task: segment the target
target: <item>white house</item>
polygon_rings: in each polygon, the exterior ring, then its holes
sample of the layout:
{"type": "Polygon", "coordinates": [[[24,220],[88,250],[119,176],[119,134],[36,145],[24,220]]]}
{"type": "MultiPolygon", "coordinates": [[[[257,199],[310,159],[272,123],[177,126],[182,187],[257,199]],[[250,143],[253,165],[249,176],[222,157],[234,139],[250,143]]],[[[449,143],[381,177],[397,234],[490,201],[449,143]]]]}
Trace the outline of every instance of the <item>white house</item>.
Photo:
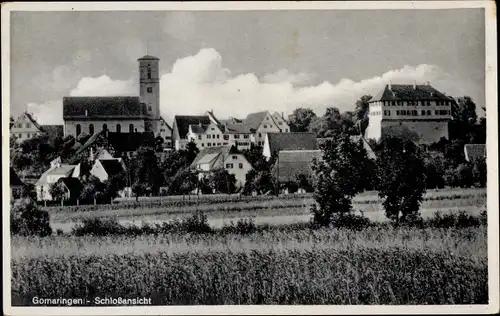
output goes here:
{"type": "Polygon", "coordinates": [[[96,176],[102,182],[107,180],[112,176],[116,175],[126,170],[125,164],[121,158],[114,158],[110,159],[99,159],[95,160],[94,164],[90,171],[90,174],[96,176]]]}
{"type": "Polygon", "coordinates": [[[369,102],[369,124],[365,132],[365,138],[378,140],[387,134],[400,133],[404,133],[414,135],[419,142],[425,144],[430,144],[438,141],[443,137],[449,140],[448,124],[451,119],[451,110],[452,106],[455,102],[452,98],[440,92],[428,84],[418,86],[415,82],[413,85],[391,84],[387,85],[373,98],[369,102]]]}
{"type": "Polygon", "coordinates": [[[59,179],[64,178],[72,177],[73,178],[78,178],[80,171],[79,164],[75,165],[63,164],[59,158],[57,158],[51,162],[51,167],[47,171],[43,173],[39,179],[35,184],[37,196],[37,200],[41,201],[46,200],[50,201],[53,199],[49,191],[52,184],[56,183],[59,179]]]}
{"type": "Polygon", "coordinates": [[[253,168],[244,155],[233,146],[220,146],[218,147],[212,147],[201,150],[191,165],[191,167],[199,172],[199,177],[201,178],[211,171],[221,168],[226,169],[229,173],[234,175],[236,179],[236,187],[243,187],[245,183],[247,173],[253,168]]]}

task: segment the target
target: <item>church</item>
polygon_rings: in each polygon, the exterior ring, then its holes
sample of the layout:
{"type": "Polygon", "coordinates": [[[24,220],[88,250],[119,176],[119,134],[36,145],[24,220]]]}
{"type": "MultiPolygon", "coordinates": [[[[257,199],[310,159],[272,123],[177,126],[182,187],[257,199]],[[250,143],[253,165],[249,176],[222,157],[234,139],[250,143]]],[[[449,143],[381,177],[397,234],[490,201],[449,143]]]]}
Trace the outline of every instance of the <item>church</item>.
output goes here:
{"type": "Polygon", "coordinates": [[[148,55],[138,58],[139,68],[139,96],[120,96],[98,97],[94,96],[84,97],[63,97],[64,136],[72,135],[76,138],[83,133],[91,135],[102,130],[118,133],[142,133],[146,132],[153,133],[155,137],[162,137],[165,143],[170,143],[171,139],[172,129],[160,115],[159,58],[148,55]]]}

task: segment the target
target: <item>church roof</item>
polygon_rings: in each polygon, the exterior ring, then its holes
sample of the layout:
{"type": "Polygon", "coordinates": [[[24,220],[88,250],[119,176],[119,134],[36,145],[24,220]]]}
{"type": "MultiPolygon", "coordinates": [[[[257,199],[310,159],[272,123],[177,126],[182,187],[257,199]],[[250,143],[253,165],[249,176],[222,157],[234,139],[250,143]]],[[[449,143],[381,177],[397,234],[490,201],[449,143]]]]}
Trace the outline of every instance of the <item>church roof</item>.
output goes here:
{"type": "Polygon", "coordinates": [[[146,55],[142,57],[137,60],[158,60],[160,59],[154,56],[148,55],[146,55]]]}
{"type": "Polygon", "coordinates": [[[146,117],[146,109],[140,102],[139,97],[131,96],[112,96],[108,97],[63,97],[63,119],[91,119],[114,118],[125,119],[123,118],[134,119],[141,119],[146,117]]]}

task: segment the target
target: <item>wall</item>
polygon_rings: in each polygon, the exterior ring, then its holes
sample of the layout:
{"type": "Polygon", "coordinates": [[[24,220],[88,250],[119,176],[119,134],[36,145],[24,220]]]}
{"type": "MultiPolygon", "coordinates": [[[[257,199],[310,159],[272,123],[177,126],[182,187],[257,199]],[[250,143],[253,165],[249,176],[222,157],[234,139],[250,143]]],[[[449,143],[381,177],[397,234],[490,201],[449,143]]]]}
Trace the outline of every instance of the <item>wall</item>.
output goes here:
{"type": "Polygon", "coordinates": [[[224,167],[230,174],[234,174],[236,179],[236,186],[241,187],[245,185],[246,178],[246,174],[252,169],[251,165],[242,154],[229,154],[226,158],[224,162],[224,167]],[[233,164],[233,168],[227,168],[227,164],[233,164]],[[242,168],[239,167],[239,164],[242,164],[242,168]]]}
{"type": "Polygon", "coordinates": [[[430,144],[439,141],[443,137],[449,140],[448,127],[448,121],[416,121],[387,121],[383,120],[382,123],[382,134],[384,134],[384,128],[392,126],[405,126],[409,130],[418,134],[419,138],[419,142],[425,144],[430,144]]]}
{"type": "Polygon", "coordinates": [[[137,132],[145,132],[145,124],[144,120],[86,120],[82,121],[72,120],[66,120],[64,123],[64,136],[73,135],[76,139],[76,128],[77,124],[81,124],[81,131],[89,135],[89,128],[90,124],[94,124],[94,134],[102,130],[104,124],[107,124],[108,131],[112,132],[116,132],[116,127],[119,123],[121,126],[121,133],[129,133],[129,124],[133,124],[135,129],[137,129],[137,132]]]}
{"type": "Polygon", "coordinates": [[[102,182],[106,181],[108,179],[108,175],[100,162],[97,160],[93,166],[90,172],[90,174],[96,176],[102,182]]]}

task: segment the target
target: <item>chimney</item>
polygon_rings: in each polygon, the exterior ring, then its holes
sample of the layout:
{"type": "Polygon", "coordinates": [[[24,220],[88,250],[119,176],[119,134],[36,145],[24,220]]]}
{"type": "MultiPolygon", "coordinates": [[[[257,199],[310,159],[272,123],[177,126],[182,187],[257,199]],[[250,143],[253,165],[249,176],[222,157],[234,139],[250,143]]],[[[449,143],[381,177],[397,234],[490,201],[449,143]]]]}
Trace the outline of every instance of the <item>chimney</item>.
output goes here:
{"type": "Polygon", "coordinates": [[[281,112],[281,117],[284,121],[284,112],[281,112]]]}
{"type": "Polygon", "coordinates": [[[85,112],[85,116],[88,116],[88,110],[86,108],[85,112]]]}
{"type": "Polygon", "coordinates": [[[90,151],[90,155],[89,160],[92,161],[93,161],[94,156],[93,149],[91,146],[90,151]]]}
{"type": "Polygon", "coordinates": [[[389,90],[393,91],[392,90],[392,83],[390,79],[389,82],[388,86],[389,90]]]}
{"type": "Polygon", "coordinates": [[[414,79],[413,84],[413,89],[416,90],[416,82],[414,79]]]}

